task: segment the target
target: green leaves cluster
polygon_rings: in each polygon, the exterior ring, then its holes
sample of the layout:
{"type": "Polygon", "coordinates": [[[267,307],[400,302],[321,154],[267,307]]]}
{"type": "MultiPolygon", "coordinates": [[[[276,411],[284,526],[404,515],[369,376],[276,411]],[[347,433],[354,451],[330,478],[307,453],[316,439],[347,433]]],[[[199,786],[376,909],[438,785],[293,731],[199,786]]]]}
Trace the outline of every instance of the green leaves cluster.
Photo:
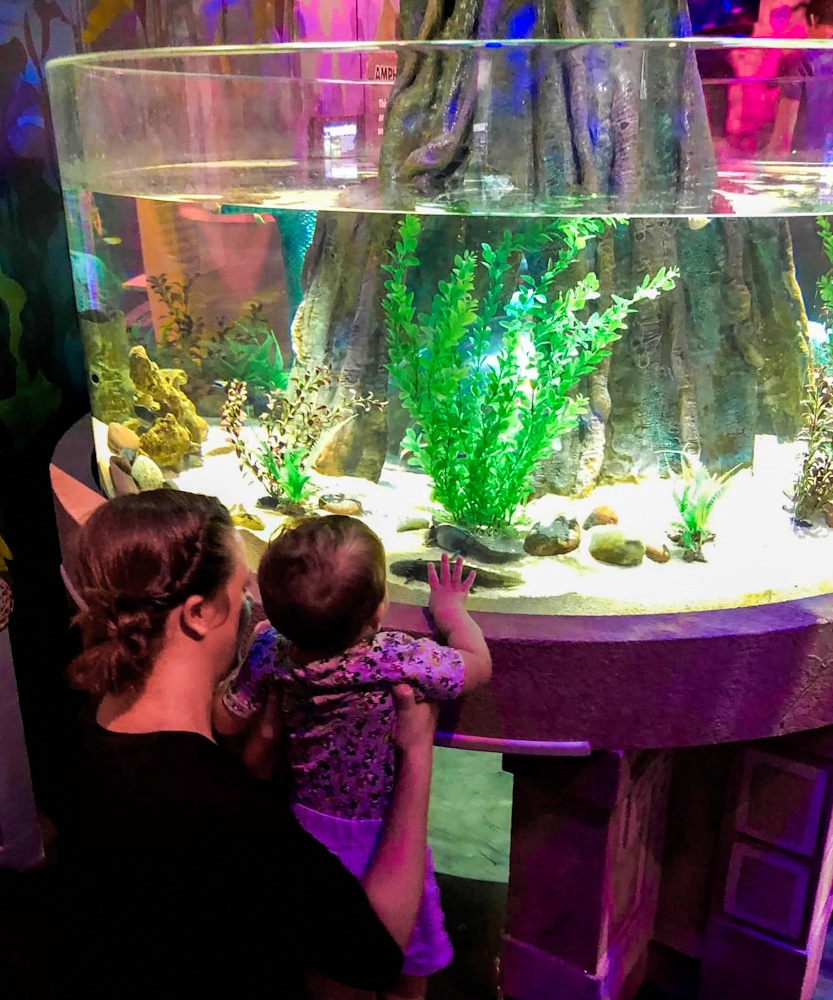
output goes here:
{"type": "Polygon", "coordinates": [[[408,270],[418,267],[419,218],[407,215],[400,224],[398,240],[385,268],[389,275],[383,304],[389,339],[389,374],[416,425],[407,431],[402,448],[412,453],[411,461],[432,477],[434,498],[456,524],[493,531],[507,528],[531,491],[533,470],[563,434],[575,427],[588,402],[573,390],[610,352],[636,305],[674,287],[676,271],[664,268],[645,279],[629,298],[613,295],[606,310],[592,311],[600,295],[598,278],[592,271],[565,292],[558,281],[589,243],[617,221],[612,219],[570,219],[533,223],[521,233],[506,232],[497,247],[482,243],[480,256],[469,250],[456,257],[448,280],[440,282],[429,313],[416,315],[414,297],[407,287],[408,270]],[[522,258],[544,252],[552,254],[542,276],[515,278],[522,258]],[[478,267],[485,272],[485,290],[479,299],[474,293],[478,267]],[[493,334],[501,334],[497,354],[490,353],[493,334]]]}
{"type": "Polygon", "coordinates": [[[148,285],[166,308],[168,315],[160,326],[161,343],[157,351],[157,360],[164,367],[181,368],[192,377],[200,377],[205,381],[219,380],[245,382],[250,390],[266,393],[287,388],[289,378],[278,342],[265,316],[262,303],[254,302],[230,325],[224,317],[217,317],[214,328],[210,328],[203,317],[194,310],[193,288],[200,275],[193,275],[182,281],[170,281],[165,274],[147,276],[148,285]]]}
{"type": "Polygon", "coordinates": [[[264,317],[262,303],[252,303],[245,315],[236,321],[231,331],[232,335],[215,345],[216,355],[216,369],[219,376],[230,381],[237,380],[245,382],[251,391],[268,392],[287,389],[289,377],[277,338],[264,317]]]}
{"type": "Polygon", "coordinates": [[[268,494],[278,502],[301,503],[309,493],[309,465],[326,437],[352,419],[359,409],[365,411],[385,405],[370,396],[360,396],[353,392],[337,393],[333,403],[326,402],[334,394],[335,378],[331,370],[324,365],[295,365],[285,391],[274,390],[268,394],[266,410],[259,417],[260,432],[246,433],[248,388],[245,382],[235,381],[230,384],[222,412],[221,427],[228,433],[242,468],[249,471],[262,485],[268,494]]]}
{"type": "Polygon", "coordinates": [[[682,473],[677,477],[673,489],[673,498],[678,510],[679,519],[673,523],[674,532],[670,536],[672,541],[684,548],[686,561],[706,562],[701,546],[714,537],[709,528],[709,518],[716,503],[724,495],[730,478],[737,472],[737,467],[719,476],[711,473],[696,457],[681,453],[682,473]]]}

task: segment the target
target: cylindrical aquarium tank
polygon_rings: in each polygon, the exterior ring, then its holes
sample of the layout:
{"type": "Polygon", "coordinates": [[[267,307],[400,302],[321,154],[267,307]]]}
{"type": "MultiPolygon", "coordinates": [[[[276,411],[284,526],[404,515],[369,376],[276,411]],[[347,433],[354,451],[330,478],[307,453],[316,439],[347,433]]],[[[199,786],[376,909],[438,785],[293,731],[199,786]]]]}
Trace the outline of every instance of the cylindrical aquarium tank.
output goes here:
{"type": "Polygon", "coordinates": [[[280,523],[305,511],[356,513],[380,533],[389,557],[391,597],[402,604],[425,603],[427,563],[445,550],[461,553],[478,572],[473,609],[541,615],[628,615],[745,607],[830,593],[833,581],[833,385],[827,348],[833,241],[825,216],[833,203],[832,130],[805,120],[833,89],[801,68],[830,54],[806,42],[663,41],[446,42],[135,51],[56,60],[49,75],[102,487],[109,494],[169,485],[217,495],[232,509],[254,558],[280,523]],[[798,109],[786,134],[783,110],[798,109]]]}

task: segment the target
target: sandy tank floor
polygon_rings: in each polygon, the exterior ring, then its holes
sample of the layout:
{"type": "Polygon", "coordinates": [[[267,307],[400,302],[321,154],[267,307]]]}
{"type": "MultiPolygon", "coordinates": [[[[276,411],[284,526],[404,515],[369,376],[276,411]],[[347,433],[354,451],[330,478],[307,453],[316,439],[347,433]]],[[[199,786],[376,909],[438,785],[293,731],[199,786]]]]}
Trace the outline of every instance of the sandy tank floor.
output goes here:
{"type": "MultiPolygon", "coordinates": [[[[642,614],[706,610],[772,603],[833,592],[833,534],[824,528],[811,535],[796,533],[784,508],[798,459],[796,446],[758,438],[753,469],[739,471],[715,507],[710,524],[717,538],[703,548],[708,562],[689,564],[665,536],[676,516],[670,481],[657,479],[598,487],[590,496],[576,500],[551,494],[531,502],[524,513],[523,524],[549,523],[560,514],[575,517],[581,524],[592,509],[604,504],[617,513],[621,530],[659,548],[666,543],[673,557],[663,565],[644,560],[640,566],[626,568],[603,564],[590,557],[587,531],[578,550],[564,556],[523,558],[504,567],[484,564],[488,569],[520,573],[523,583],[511,589],[476,589],[469,600],[471,610],[535,614],[582,615],[642,614]]],[[[441,550],[425,546],[425,530],[399,532],[396,527],[407,517],[431,517],[434,512],[427,477],[388,462],[378,484],[352,477],[313,476],[313,486],[322,493],[341,494],[361,501],[366,522],[382,537],[390,563],[403,559],[438,558],[441,550]]],[[[265,491],[251,476],[243,474],[225,436],[215,421],[203,446],[203,465],[174,476],[179,488],[217,496],[228,505],[239,504],[263,520],[264,530],[253,533],[265,542],[285,519],[280,515],[255,507],[265,491]]],[[[389,574],[392,601],[420,606],[427,602],[427,585],[389,574]]],[[[94,420],[97,451],[104,480],[109,482],[106,425],[94,420]]]]}

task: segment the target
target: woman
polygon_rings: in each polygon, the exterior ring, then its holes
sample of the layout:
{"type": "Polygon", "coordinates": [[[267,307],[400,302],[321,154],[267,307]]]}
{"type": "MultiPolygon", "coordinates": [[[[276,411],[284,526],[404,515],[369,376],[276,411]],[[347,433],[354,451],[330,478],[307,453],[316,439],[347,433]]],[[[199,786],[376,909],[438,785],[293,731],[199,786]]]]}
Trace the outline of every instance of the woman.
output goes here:
{"type": "Polygon", "coordinates": [[[71,681],[97,698],[96,716],[82,732],[67,816],[60,833],[69,934],[64,958],[67,983],[87,996],[136,997],[246,996],[248,989],[288,998],[301,995],[304,969],[311,969],[359,990],[385,990],[397,979],[422,890],[435,711],[415,703],[410,688],[397,688],[399,766],[396,791],[376,858],[360,885],[322,845],[301,830],[285,805],[214,742],[210,720],[213,691],[232,665],[246,612],[248,573],[228,513],[217,500],[176,491],[161,490],[117,498],[97,509],[80,532],[77,587],[86,607],[79,616],[85,649],[69,668],[71,681]]]}

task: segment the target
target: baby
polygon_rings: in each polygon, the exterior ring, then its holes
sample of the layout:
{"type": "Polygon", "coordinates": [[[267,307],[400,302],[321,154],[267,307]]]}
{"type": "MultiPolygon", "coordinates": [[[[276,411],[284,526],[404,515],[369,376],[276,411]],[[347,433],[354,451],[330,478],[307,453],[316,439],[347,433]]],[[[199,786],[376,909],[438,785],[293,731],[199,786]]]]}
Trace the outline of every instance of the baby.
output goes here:
{"type": "MultiPolygon", "coordinates": [[[[334,853],[355,876],[361,877],[371,860],[395,782],[395,749],[392,737],[395,713],[391,689],[396,682],[410,682],[426,699],[451,700],[486,683],[491,675],[491,658],[482,633],[464,607],[475,573],[462,580],[462,559],[452,566],[444,553],[439,574],[429,564],[430,610],[437,629],[449,645],[379,628],[388,607],[385,553],[380,539],[361,520],[337,515],[303,519],[284,529],[265,551],[257,576],[268,623],[258,629],[246,659],[224,685],[215,702],[214,723],[221,735],[243,732],[252,716],[279,698],[279,719],[287,741],[292,807],[301,825],[334,853]]],[[[448,965],[452,956],[429,852],[422,903],[395,994],[415,998],[425,995],[426,977],[448,965]]]]}

